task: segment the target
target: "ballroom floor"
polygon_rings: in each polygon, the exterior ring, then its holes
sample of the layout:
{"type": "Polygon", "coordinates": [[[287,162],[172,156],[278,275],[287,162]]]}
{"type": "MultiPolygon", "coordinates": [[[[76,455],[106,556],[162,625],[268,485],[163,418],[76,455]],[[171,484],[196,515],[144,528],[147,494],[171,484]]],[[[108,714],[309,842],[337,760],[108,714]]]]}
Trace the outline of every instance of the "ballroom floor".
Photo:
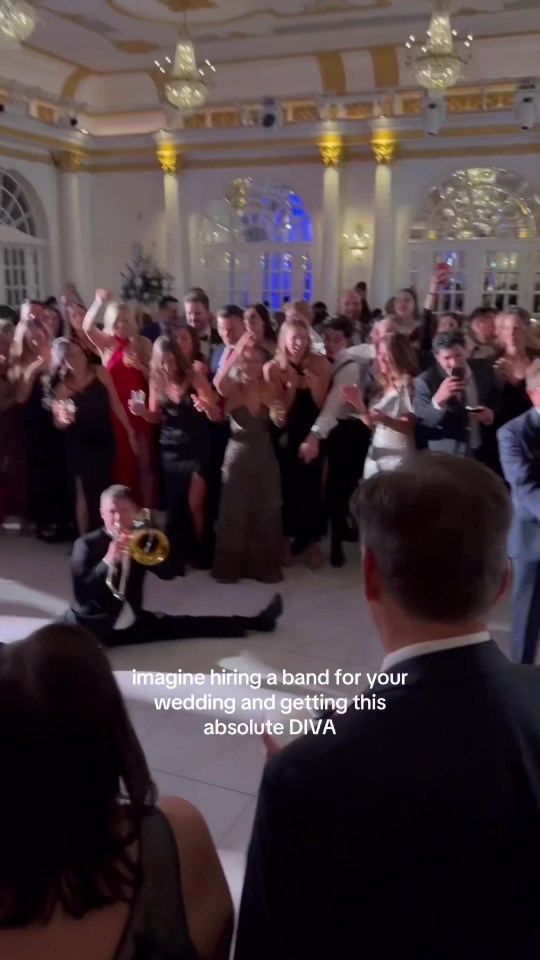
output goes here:
{"type": "MultiPolygon", "coordinates": [[[[240,894],[245,854],[254,815],[257,791],[265,755],[257,737],[205,736],[202,726],[213,717],[192,713],[155,711],[153,696],[176,696],[180,693],[133,686],[131,670],[210,673],[211,668],[265,673],[269,671],[316,672],[341,667],[355,672],[378,669],[383,657],[362,596],[356,546],[348,547],[348,565],[338,572],[328,567],[315,573],[300,566],[289,570],[282,591],[286,610],[275,635],[251,635],[245,640],[197,640],[112,650],[110,658],[161,794],[183,796],[199,808],[207,820],[217,846],[236,902],[240,894]]],[[[10,643],[62,613],[70,597],[68,547],[47,546],[34,540],[0,534],[0,639],[10,643]]],[[[145,607],[171,613],[208,614],[252,614],[265,605],[272,593],[272,588],[246,582],[235,586],[216,585],[205,573],[194,573],[185,579],[166,584],[148,575],[145,607]]],[[[491,628],[504,650],[508,633],[508,603],[502,602],[491,628]]],[[[226,696],[248,695],[248,689],[227,689],[226,696]]],[[[196,692],[199,697],[205,688],[198,687],[196,692]]]]}

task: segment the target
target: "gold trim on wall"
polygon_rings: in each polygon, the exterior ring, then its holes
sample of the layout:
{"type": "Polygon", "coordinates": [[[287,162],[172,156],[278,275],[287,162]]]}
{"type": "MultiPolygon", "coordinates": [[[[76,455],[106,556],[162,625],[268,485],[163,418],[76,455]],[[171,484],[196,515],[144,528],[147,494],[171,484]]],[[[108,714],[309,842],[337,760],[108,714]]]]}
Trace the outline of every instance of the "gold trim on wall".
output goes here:
{"type": "Polygon", "coordinates": [[[93,71],[85,67],[79,66],[65,79],[61,91],[61,96],[71,98],[75,98],[78,89],[83,80],[93,75],[93,71]]]}
{"type": "Polygon", "coordinates": [[[316,57],[320,72],[322,89],[323,93],[333,94],[337,96],[341,96],[346,94],[346,76],[343,61],[341,55],[336,52],[322,52],[316,54],[316,57]]]}
{"type": "Polygon", "coordinates": [[[398,87],[400,82],[399,71],[399,67],[395,45],[381,45],[369,48],[369,52],[372,62],[375,87],[379,88],[398,87]]]}

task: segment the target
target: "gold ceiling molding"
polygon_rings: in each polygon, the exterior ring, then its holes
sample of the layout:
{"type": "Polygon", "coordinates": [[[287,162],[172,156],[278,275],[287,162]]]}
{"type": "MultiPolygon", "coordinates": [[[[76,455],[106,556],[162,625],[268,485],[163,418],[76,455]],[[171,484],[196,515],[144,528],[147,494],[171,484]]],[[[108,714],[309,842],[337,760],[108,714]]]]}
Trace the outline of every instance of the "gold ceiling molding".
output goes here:
{"type": "Polygon", "coordinates": [[[399,87],[399,66],[396,51],[396,47],[392,45],[381,45],[369,48],[369,52],[372,62],[375,88],[380,88],[399,87]]]}
{"type": "MultiPolygon", "coordinates": [[[[294,13],[284,13],[270,7],[266,7],[221,20],[209,21],[200,21],[190,20],[190,30],[204,29],[227,26],[232,24],[243,23],[258,16],[265,16],[272,17],[277,20],[285,20],[300,19],[307,16],[313,16],[313,11],[306,10],[294,13]]],[[[218,4],[209,0],[157,0],[161,5],[166,7],[173,13],[195,11],[199,9],[218,9],[218,4]]],[[[129,10],[124,4],[127,0],[105,0],[106,5],[120,15],[143,22],[149,22],[161,25],[178,26],[178,21],[161,19],[142,15],[129,10]]],[[[361,13],[387,8],[391,5],[392,0],[372,0],[357,10],[361,13]]],[[[340,12],[333,3],[321,8],[315,13],[322,15],[340,12]]],[[[346,7],[342,12],[350,12],[350,8],[346,7]]]]}
{"type": "Polygon", "coordinates": [[[173,13],[185,13],[201,9],[218,9],[218,3],[213,0],[156,0],[162,5],[168,8],[173,13]]]}
{"type": "Polygon", "coordinates": [[[52,155],[37,154],[26,151],[15,149],[1,145],[0,148],[0,157],[6,157],[12,159],[17,159],[49,166],[53,165],[52,155]]]}
{"type": "Polygon", "coordinates": [[[339,52],[319,52],[316,56],[321,76],[322,92],[332,94],[338,96],[346,95],[346,77],[343,60],[339,52]]]}
{"type": "Polygon", "coordinates": [[[85,67],[79,66],[64,81],[61,91],[61,96],[74,99],[80,85],[84,80],[93,75],[93,71],[85,67]]]}

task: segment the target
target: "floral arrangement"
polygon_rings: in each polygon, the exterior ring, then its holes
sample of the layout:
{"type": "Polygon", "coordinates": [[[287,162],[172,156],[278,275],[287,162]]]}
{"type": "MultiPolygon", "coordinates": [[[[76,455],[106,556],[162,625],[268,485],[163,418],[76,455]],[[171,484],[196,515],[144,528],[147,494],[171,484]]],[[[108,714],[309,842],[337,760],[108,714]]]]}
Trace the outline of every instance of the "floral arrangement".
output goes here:
{"type": "Polygon", "coordinates": [[[126,264],[126,272],[121,274],[123,282],[122,289],[122,298],[125,302],[134,301],[147,304],[154,303],[171,294],[173,285],[173,277],[161,271],[150,255],[146,255],[138,245],[135,249],[131,264],[126,264]]]}

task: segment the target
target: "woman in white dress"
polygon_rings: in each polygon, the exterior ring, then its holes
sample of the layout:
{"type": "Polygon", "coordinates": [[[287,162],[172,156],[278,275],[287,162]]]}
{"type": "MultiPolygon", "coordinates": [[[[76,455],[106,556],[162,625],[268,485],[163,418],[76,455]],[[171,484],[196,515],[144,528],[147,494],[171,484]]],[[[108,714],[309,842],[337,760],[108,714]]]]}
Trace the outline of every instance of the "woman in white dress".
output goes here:
{"type": "Polygon", "coordinates": [[[408,450],[412,448],[414,443],[413,390],[415,376],[418,372],[415,353],[408,337],[401,333],[394,333],[379,340],[374,367],[374,388],[367,407],[361,391],[357,386],[344,386],[342,395],[355,409],[362,420],[373,432],[370,446],[364,468],[364,479],[368,479],[381,471],[395,470],[399,467],[408,450]]]}

